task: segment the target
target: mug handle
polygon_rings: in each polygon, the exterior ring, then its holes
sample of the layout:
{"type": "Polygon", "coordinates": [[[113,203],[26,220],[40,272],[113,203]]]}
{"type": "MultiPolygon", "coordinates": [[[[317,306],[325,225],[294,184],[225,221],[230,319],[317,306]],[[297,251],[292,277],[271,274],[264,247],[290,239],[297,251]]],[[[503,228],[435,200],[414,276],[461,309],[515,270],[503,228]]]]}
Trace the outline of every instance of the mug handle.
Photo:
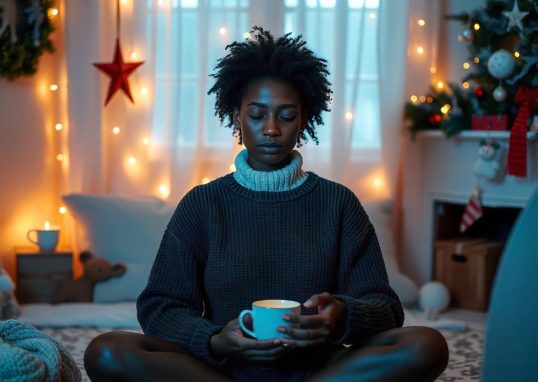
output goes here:
{"type": "Polygon", "coordinates": [[[238,320],[239,320],[239,324],[242,330],[251,336],[255,338],[257,338],[256,334],[252,331],[247,328],[246,327],[243,322],[243,319],[245,315],[250,314],[250,315],[253,319],[253,312],[250,310],[243,310],[240,314],[238,320]]]}
{"type": "Polygon", "coordinates": [[[27,239],[34,244],[38,245],[39,244],[37,240],[36,238],[36,240],[32,239],[31,235],[32,233],[36,233],[37,235],[37,230],[33,229],[28,231],[27,232],[27,239]]]}

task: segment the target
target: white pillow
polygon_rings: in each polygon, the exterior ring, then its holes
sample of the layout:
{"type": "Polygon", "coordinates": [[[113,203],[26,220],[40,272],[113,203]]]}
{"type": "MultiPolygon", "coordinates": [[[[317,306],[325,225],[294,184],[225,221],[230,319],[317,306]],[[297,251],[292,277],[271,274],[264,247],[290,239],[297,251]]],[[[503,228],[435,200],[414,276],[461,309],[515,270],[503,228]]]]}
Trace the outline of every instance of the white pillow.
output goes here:
{"type": "Polygon", "coordinates": [[[78,246],[82,249],[89,249],[95,256],[103,258],[113,264],[120,262],[126,264],[127,270],[125,274],[97,284],[94,291],[94,302],[116,302],[135,301],[146,284],[151,268],[166,226],[172,215],[175,207],[153,197],[131,198],[77,194],[71,194],[63,197],[65,203],[84,233],[85,242],[78,246]]]}
{"type": "Polygon", "coordinates": [[[418,300],[418,287],[410,278],[400,272],[396,259],[396,254],[393,234],[392,229],[393,203],[389,200],[378,200],[376,201],[367,201],[362,204],[372,223],[376,232],[383,256],[389,280],[391,286],[398,295],[403,305],[412,305],[418,300]]]}

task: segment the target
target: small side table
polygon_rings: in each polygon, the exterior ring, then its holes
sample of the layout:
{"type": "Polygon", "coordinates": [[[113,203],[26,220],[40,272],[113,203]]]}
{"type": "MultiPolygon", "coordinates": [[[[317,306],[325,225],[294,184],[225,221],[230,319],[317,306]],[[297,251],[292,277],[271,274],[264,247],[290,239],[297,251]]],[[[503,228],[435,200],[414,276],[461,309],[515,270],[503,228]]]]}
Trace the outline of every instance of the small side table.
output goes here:
{"type": "Polygon", "coordinates": [[[59,283],[65,280],[69,280],[73,278],[73,258],[71,250],[61,250],[42,252],[37,249],[29,248],[15,248],[17,276],[17,285],[16,292],[19,303],[50,303],[54,292],[59,283]]]}

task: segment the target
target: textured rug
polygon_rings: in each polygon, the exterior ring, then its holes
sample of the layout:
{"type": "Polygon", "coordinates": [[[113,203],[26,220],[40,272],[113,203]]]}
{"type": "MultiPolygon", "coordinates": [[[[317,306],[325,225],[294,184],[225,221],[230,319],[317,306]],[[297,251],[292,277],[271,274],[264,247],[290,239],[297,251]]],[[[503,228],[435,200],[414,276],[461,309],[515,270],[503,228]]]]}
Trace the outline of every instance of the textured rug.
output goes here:
{"type": "MultiPolygon", "coordinates": [[[[480,326],[470,326],[466,332],[442,332],[446,339],[450,350],[450,357],[448,366],[444,373],[436,381],[452,382],[455,381],[471,381],[480,380],[482,361],[484,334],[484,329],[480,326]]],[[[109,330],[105,329],[71,328],[55,329],[43,328],[42,331],[64,345],[75,360],[83,375],[83,381],[90,381],[85,371],[83,362],[84,352],[90,341],[96,336],[109,330]]]]}

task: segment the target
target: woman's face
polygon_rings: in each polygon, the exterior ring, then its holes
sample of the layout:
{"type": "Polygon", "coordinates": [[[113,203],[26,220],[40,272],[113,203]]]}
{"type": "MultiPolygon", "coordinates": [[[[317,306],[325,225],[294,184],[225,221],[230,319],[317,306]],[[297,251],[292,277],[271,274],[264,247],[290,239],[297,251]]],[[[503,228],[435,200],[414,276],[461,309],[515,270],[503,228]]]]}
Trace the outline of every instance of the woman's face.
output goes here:
{"type": "Polygon", "coordinates": [[[251,82],[247,87],[241,102],[240,109],[234,111],[234,122],[240,129],[243,143],[248,151],[248,163],[254,170],[263,171],[270,171],[279,169],[287,165],[290,160],[290,154],[296,145],[299,133],[306,126],[307,118],[297,91],[288,83],[281,81],[269,79],[262,79],[251,82]]]}

